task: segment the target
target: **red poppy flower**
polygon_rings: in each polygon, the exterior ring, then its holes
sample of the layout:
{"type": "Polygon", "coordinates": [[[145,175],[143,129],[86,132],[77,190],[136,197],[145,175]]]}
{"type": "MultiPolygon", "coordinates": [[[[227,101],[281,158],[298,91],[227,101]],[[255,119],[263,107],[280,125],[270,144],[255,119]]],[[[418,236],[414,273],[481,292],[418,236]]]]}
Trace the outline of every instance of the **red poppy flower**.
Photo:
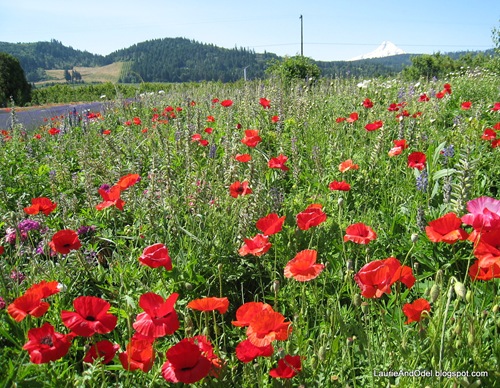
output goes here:
{"type": "Polygon", "coordinates": [[[415,279],[411,272],[411,268],[405,266],[401,266],[400,261],[393,257],[390,257],[384,260],[377,260],[370,262],[365,265],[355,274],[354,279],[362,291],[361,295],[367,298],[379,298],[385,293],[390,294],[391,292],[390,286],[397,281],[400,281],[409,288],[413,286],[415,279]]]}
{"type": "Polygon", "coordinates": [[[117,317],[107,312],[111,307],[110,303],[98,297],[92,296],[80,296],[75,299],[73,303],[75,312],[63,310],[61,313],[62,323],[78,336],[89,337],[95,334],[95,333],[104,334],[111,332],[115,327],[117,323],[117,317]]]}
{"type": "Polygon", "coordinates": [[[119,354],[119,358],[122,365],[125,370],[133,371],[139,369],[144,372],[148,372],[152,368],[154,361],[154,351],[152,341],[148,339],[132,339],[126,347],[126,351],[119,354]]]}
{"type": "Polygon", "coordinates": [[[345,120],[349,123],[353,123],[359,119],[359,116],[357,112],[352,112],[354,113],[351,113],[349,117],[345,120]]]}
{"type": "Polygon", "coordinates": [[[444,87],[444,91],[449,94],[453,93],[452,92],[451,85],[449,83],[445,83],[443,87],[444,87]]]}
{"type": "Polygon", "coordinates": [[[207,115],[206,121],[209,122],[215,122],[215,117],[211,115],[209,115],[208,117],[207,115]]]}
{"type": "Polygon", "coordinates": [[[491,143],[491,147],[494,148],[500,147],[500,139],[494,139],[496,140],[492,140],[491,143]]]}
{"type": "Polygon", "coordinates": [[[280,119],[279,116],[275,115],[271,117],[271,122],[275,123],[279,122],[280,119]]]}
{"type": "Polygon", "coordinates": [[[347,182],[343,181],[332,181],[329,185],[329,189],[333,191],[350,191],[351,187],[347,182]]]}
{"type": "Polygon", "coordinates": [[[285,165],[286,161],[287,163],[288,157],[282,154],[281,154],[277,157],[271,158],[268,163],[268,167],[271,168],[280,169],[283,171],[287,171],[290,169],[285,165]]]}
{"type": "Polygon", "coordinates": [[[43,280],[39,283],[33,284],[30,288],[26,290],[26,293],[35,293],[39,295],[43,299],[55,294],[59,293],[61,289],[61,284],[56,281],[47,281],[43,280]]]}
{"type": "Polygon", "coordinates": [[[430,241],[435,242],[444,242],[449,244],[453,244],[459,240],[463,240],[467,239],[468,235],[466,231],[461,228],[462,223],[461,219],[457,217],[455,213],[450,212],[439,218],[435,220],[430,222],[428,226],[425,229],[427,235],[430,241]]]}
{"type": "Polygon", "coordinates": [[[142,335],[151,338],[158,338],[167,335],[172,335],[180,326],[177,313],[174,308],[174,304],[176,303],[179,294],[175,293],[171,294],[165,301],[161,296],[152,292],[148,292],[140,296],[139,305],[145,312],[138,314],[134,323],[133,324],[133,328],[142,335]]]}
{"type": "Polygon", "coordinates": [[[233,326],[243,327],[248,326],[255,315],[261,312],[262,310],[273,311],[273,308],[268,304],[260,302],[247,302],[242,305],[237,309],[236,314],[236,321],[232,321],[233,326]]]}
{"type": "Polygon", "coordinates": [[[46,322],[39,328],[33,328],[28,331],[28,342],[22,347],[29,352],[31,363],[40,364],[58,360],[66,355],[71,345],[71,341],[74,336],[73,334],[68,334],[66,335],[56,332],[54,328],[51,324],[46,322]]]}
{"type": "Polygon", "coordinates": [[[2,255],[5,251],[5,250],[3,246],[0,246],[0,255],[2,255]]]}
{"type": "Polygon", "coordinates": [[[378,129],[382,127],[383,125],[383,121],[379,120],[380,121],[374,121],[376,122],[368,123],[369,124],[365,125],[365,129],[368,131],[373,131],[378,129]]]}
{"type": "Polygon", "coordinates": [[[229,106],[233,105],[233,101],[229,99],[225,100],[223,100],[220,104],[222,105],[220,106],[227,107],[231,107],[229,106]]]}
{"type": "Polygon", "coordinates": [[[48,130],[48,132],[49,134],[54,136],[55,135],[60,133],[60,130],[56,128],[52,128],[48,130]]]}
{"type": "Polygon", "coordinates": [[[77,250],[81,247],[81,243],[76,232],[70,229],[65,229],[57,232],[53,235],[52,239],[49,243],[50,248],[54,251],[63,254],[68,254],[72,250],[77,250]]]}
{"type": "Polygon", "coordinates": [[[212,364],[207,357],[204,356],[198,346],[187,339],[183,339],[175,345],[170,348],[166,353],[167,360],[163,365],[161,371],[163,377],[167,382],[191,384],[199,381],[208,375],[212,367],[212,364]]]}
{"type": "Polygon", "coordinates": [[[248,186],[248,181],[241,182],[237,181],[232,184],[231,184],[229,188],[230,194],[232,197],[236,198],[241,195],[242,196],[247,195],[252,193],[252,189],[248,186]]]}
{"type": "Polygon", "coordinates": [[[430,98],[424,93],[425,94],[421,94],[419,97],[418,101],[421,102],[426,102],[430,100],[430,98]]]}
{"type": "Polygon", "coordinates": [[[123,207],[125,203],[120,197],[122,189],[119,185],[116,185],[107,190],[101,188],[100,187],[98,191],[103,200],[104,201],[95,206],[97,210],[102,210],[112,206],[116,206],[119,210],[123,211],[123,207]]]}
{"type": "Polygon", "coordinates": [[[107,364],[111,362],[115,356],[120,347],[119,345],[111,343],[109,340],[102,340],[92,345],[87,352],[83,359],[84,362],[91,363],[99,359],[102,359],[101,364],[107,364]]]}
{"type": "Polygon", "coordinates": [[[28,292],[28,290],[25,294],[15,299],[7,308],[8,313],[15,321],[20,322],[28,315],[30,315],[37,318],[42,316],[46,313],[50,306],[48,302],[43,302],[40,292],[28,292]]]}
{"type": "Polygon", "coordinates": [[[441,92],[436,93],[436,98],[440,99],[444,98],[445,94],[445,91],[441,91],[441,92]]]}
{"type": "Polygon", "coordinates": [[[216,310],[221,314],[225,314],[229,306],[229,301],[227,297],[220,298],[214,297],[205,297],[207,298],[195,299],[188,303],[187,307],[196,310],[204,312],[208,311],[212,311],[216,310]]]}
{"type": "Polygon", "coordinates": [[[476,260],[474,264],[470,267],[469,271],[469,275],[472,281],[481,280],[488,281],[494,278],[500,278],[500,262],[497,262],[492,265],[488,267],[479,267],[479,260],[476,260]]]}
{"type": "Polygon", "coordinates": [[[301,358],[298,354],[297,356],[285,355],[285,357],[279,360],[278,359],[278,364],[277,368],[271,369],[269,375],[274,378],[284,378],[288,379],[293,377],[298,374],[301,370],[301,358]]]}
{"type": "Polygon", "coordinates": [[[326,221],[327,216],[322,210],[322,204],[310,204],[305,210],[296,215],[296,220],[298,227],[302,230],[307,230],[312,227],[317,226],[325,221],[326,221]]]}
{"type": "Polygon", "coordinates": [[[24,207],[24,212],[31,215],[35,215],[41,212],[46,216],[56,209],[58,203],[53,203],[49,198],[45,197],[39,197],[31,199],[31,207],[24,207]]]}
{"type": "Polygon", "coordinates": [[[269,241],[268,236],[262,234],[258,234],[251,239],[244,239],[244,245],[239,249],[239,253],[241,256],[245,256],[249,254],[256,256],[260,256],[266,253],[270,249],[272,245],[269,241]]]}
{"type": "Polygon", "coordinates": [[[431,308],[430,304],[426,299],[420,298],[411,303],[404,304],[402,308],[403,312],[407,318],[405,324],[408,324],[412,322],[420,322],[422,315],[424,311],[429,312],[431,308]]]}
{"type": "Polygon", "coordinates": [[[412,152],[408,157],[408,167],[412,168],[416,168],[419,170],[423,170],[425,166],[426,160],[426,156],[424,153],[420,152],[412,152]]]}
{"type": "Polygon", "coordinates": [[[344,237],[344,242],[351,241],[358,244],[367,244],[371,241],[376,239],[377,235],[372,228],[368,226],[363,223],[357,223],[347,227],[345,236],[344,237]]]}
{"type": "Polygon", "coordinates": [[[262,138],[258,135],[259,131],[257,130],[247,129],[249,130],[245,130],[245,137],[240,141],[244,144],[251,148],[256,147],[258,143],[262,141],[262,138]]]}
{"type": "Polygon", "coordinates": [[[102,133],[104,135],[109,135],[111,134],[111,130],[107,129],[105,130],[103,130],[102,133]]]}
{"type": "Polygon", "coordinates": [[[401,108],[400,107],[399,105],[395,103],[391,103],[387,110],[392,112],[393,111],[397,111],[401,108]]]}
{"type": "Polygon", "coordinates": [[[403,149],[409,148],[408,147],[407,143],[405,139],[401,139],[399,140],[394,140],[393,143],[396,146],[394,147],[399,147],[403,149]]]}
{"type": "Polygon", "coordinates": [[[281,231],[286,218],[286,216],[280,217],[275,213],[271,213],[266,216],[261,218],[257,221],[256,226],[263,234],[269,236],[277,233],[281,231]]]}
{"type": "Polygon", "coordinates": [[[122,177],[121,177],[117,183],[117,185],[120,189],[121,191],[125,190],[134,185],[141,180],[141,177],[137,174],[128,174],[122,177]]]}
{"type": "Polygon", "coordinates": [[[359,169],[359,165],[358,164],[354,164],[352,160],[350,159],[348,159],[340,164],[339,167],[339,171],[343,173],[350,170],[357,170],[359,169]]]}
{"type": "Polygon", "coordinates": [[[254,345],[247,339],[238,344],[235,350],[236,356],[241,362],[246,363],[253,361],[256,357],[271,357],[274,351],[272,344],[262,347],[258,347],[254,345]]]}
{"type": "Polygon", "coordinates": [[[237,154],[234,159],[240,162],[245,163],[251,160],[252,159],[251,155],[246,153],[247,154],[237,154]]]}
{"type": "Polygon", "coordinates": [[[487,268],[492,266],[492,265],[500,263],[500,229],[493,229],[482,233],[480,238],[475,247],[473,253],[476,258],[478,258],[478,263],[479,267],[483,268],[487,268]]]}
{"type": "Polygon", "coordinates": [[[325,266],[322,264],[316,264],[317,252],[316,250],[307,249],[297,253],[295,257],[287,263],[284,269],[284,275],[287,279],[292,277],[296,280],[302,282],[309,281],[316,278],[323,270],[325,266]]]}
{"type": "Polygon", "coordinates": [[[500,102],[495,102],[493,107],[490,109],[493,111],[500,111],[500,102]]]}
{"type": "Polygon", "coordinates": [[[337,118],[336,119],[336,123],[340,123],[347,120],[346,119],[345,117],[339,117],[337,118]]]}
{"type": "Polygon", "coordinates": [[[142,122],[140,118],[138,117],[134,117],[133,120],[132,120],[135,125],[141,125],[142,122]]]}
{"type": "Polygon", "coordinates": [[[213,128],[209,127],[206,127],[204,130],[204,132],[208,134],[212,134],[213,132],[213,128]]]}
{"type": "Polygon", "coordinates": [[[463,110],[467,110],[471,109],[472,103],[470,101],[466,101],[461,104],[461,109],[463,110]]]}
{"type": "Polygon", "coordinates": [[[271,107],[270,102],[271,101],[265,98],[260,98],[259,102],[261,106],[265,109],[269,109],[271,107]]]}
{"type": "Polygon", "coordinates": [[[142,254],[139,258],[140,263],[149,267],[153,268],[163,267],[168,271],[172,269],[172,264],[171,259],[169,255],[167,247],[161,243],[157,243],[147,247],[143,250],[142,254]]]}
{"type": "Polygon", "coordinates": [[[373,102],[368,98],[366,98],[363,102],[363,106],[368,109],[373,107],[373,102]]]}
{"type": "Polygon", "coordinates": [[[215,104],[219,102],[219,99],[217,98],[213,98],[212,101],[213,104],[215,104]]]}
{"type": "Polygon", "coordinates": [[[264,309],[259,312],[251,319],[246,331],[247,339],[254,345],[260,347],[266,346],[277,340],[286,340],[291,332],[291,321],[285,321],[286,318],[280,313],[264,309]]]}
{"type": "Polygon", "coordinates": [[[490,141],[496,139],[496,132],[491,128],[486,128],[483,132],[481,139],[490,141]]]}

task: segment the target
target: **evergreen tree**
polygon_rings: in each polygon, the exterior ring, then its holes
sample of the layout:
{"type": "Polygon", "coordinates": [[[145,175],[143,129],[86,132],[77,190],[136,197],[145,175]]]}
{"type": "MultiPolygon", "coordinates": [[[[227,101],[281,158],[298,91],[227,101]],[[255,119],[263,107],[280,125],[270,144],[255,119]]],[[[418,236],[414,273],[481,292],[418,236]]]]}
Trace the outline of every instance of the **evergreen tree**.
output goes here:
{"type": "Polygon", "coordinates": [[[7,106],[11,96],[16,105],[22,106],[31,101],[31,85],[27,82],[24,71],[16,58],[9,54],[0,52],[0,106],[3,107],[7,106]]]}

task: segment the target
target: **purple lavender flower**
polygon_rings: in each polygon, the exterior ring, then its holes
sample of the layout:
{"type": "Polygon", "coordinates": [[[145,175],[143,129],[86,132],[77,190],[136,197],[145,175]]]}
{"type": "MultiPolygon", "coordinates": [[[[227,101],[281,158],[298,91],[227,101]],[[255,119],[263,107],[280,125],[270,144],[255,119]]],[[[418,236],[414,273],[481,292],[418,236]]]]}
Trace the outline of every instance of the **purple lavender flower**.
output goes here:
{"type": "Polygon", "coordinates": [[[26,277],[22,272],[13,270],[10,275],[10,278],[17,282],[19,284],[23,282],[26,277]]]}
{"type": "Polygon", "coordinates": [[[77,231],[77,234],[80,236],[85,235],[89,235],[93,234],[96,230],[96,227],[92,225],[93,226],[82,225],[84,226],[79,227],[77,231]]]}
{"type": "Polygon", "coordinates": [[[40,229],[40,224],[38,221],[27,219],[21,221],[18,225],[18,229],[19,229],[21,233],[26,233],[32,230],[36,230],[40,229]]]}
{"type": "Polygon", "coordinates": [[[428,174],[426,170],[424,170],[426,169],[422,170],[418,177],[416,179],[416,184],[417,190],[424,192],[427,190],[428,184],[428,174]]]}
{"type": "Polygon", "coordinates": [[[0,299],[0,310],[4,309],[6,307],[6,303],[4,299],[1,296],[0,299]]]}

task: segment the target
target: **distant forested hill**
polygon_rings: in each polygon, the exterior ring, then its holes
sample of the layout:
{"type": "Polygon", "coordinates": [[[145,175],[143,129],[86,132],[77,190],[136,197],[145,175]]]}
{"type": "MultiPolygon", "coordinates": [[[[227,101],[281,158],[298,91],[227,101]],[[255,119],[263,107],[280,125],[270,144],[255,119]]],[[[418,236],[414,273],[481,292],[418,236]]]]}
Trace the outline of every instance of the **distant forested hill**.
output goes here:
{"type": "MultiPolygon", "coordinates": [[[[235,81],[243,78],[245,68],[248,79],[264,78],[267,65],[271,59],[281,58],[273,53],[256,53],[252,50],[241,48],[228,49],[183,38],[165,38],[146,41],[114,52],[106,56],[98,55],[64,46],[60,41],[28,43],[10,43],[0,42],[0,52],[5,52],[18,58],[29,82],[48,80],[46,70],[70,70],[76,66],[97,67],[119,62],[127,64],[121,68],[121,74],[115,74],[124,83],[148,82],[235,81]]],[[[388,57],[350,61],[314,61],[322,71],[322,76],[335,78],[349,76],[364,77],[393,76],[412,64],[410,53],[388,57]]]]}
{"type": "Polygon", "coordinates": [[[75,50],[71,47],[67,47],[57,40],[52,40],[48,42],[22,43],[12,43],[0,42],[0,52],[5,52],[10,54],[17,58],[22,66],[27,78],[31,82],[36,82],[45,79],[45,70],[56,69],[71,69],[75,66],[87,66],[89,67],[106,65],[112,63],[105,57],[100,55],[92,54],[86,51],[75,50]]]}

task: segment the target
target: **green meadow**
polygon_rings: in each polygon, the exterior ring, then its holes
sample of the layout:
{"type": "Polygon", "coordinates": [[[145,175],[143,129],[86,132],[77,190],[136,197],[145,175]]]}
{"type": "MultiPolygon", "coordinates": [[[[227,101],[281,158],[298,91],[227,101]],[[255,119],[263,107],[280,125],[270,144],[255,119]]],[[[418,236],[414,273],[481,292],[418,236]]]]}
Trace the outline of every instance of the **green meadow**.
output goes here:
{"type": "Polygon", "coordinates": [[[399,79],[321,79],[314,83],[282,84],[276,80],[175,85],[144,94],[131,102],[117,98],[102,111],[74,118],[54,117],[32,132],[19,125],[3,130],[0,145],[0,380],[5,387],[153,387],[192,384],[203,387],[500,387],[499,285],[500,269],[500,146],[500,77],[486,71],[466,71],[437,80],[410,82],[399,79]]]}

